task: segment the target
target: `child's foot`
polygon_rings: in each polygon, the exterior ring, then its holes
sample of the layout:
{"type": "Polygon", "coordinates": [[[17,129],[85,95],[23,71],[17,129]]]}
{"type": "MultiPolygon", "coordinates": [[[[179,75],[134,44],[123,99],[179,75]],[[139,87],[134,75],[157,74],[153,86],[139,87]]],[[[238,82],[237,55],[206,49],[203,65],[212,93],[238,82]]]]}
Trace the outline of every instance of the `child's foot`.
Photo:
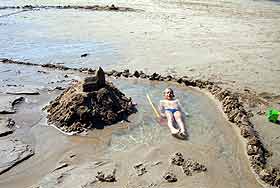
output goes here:
{"type": "Polygon", "coordinates": [[[186,138],[186,136],[183,136],[186,134],[183,135],[180,131],[176,134],[173,134],[171,135],[178,139],[183,140],[187,139],[186,138]]]}
{"type": "Polygon", "coordinates": [[[179,134],[181,137],[186,138],[187,138],[188,135],[187,134],[185,131],[181,131],[179,134]]]}
{"type": "Polygon", "coordinates": [[[181,130],[180,128],[180,134],[185,135],[186,135],[185,130],[181,130]]]}
{"type": "Polygon", "coordinates": [[[171,131],[172,135],[174,135],[179,134],[180,130],[174,129],[172,130],[171,131]]]}

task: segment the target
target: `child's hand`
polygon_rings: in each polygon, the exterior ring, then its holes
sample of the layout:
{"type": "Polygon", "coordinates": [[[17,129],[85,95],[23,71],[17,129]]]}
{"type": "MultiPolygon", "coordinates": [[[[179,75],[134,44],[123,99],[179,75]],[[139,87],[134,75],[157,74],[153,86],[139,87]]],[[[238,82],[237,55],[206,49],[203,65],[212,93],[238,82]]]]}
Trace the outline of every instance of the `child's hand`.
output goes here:
{"type": "Polygon", "coordinates": [[[160,117],[156,119],[158,120],[157,121],[160,125],[164,125],[166,121],[165,120],[164,118],[160,117]]]}
{"type": "Polygon", "coordinates": [[[189,113],[184,111],[185,112],[183,112],[186,117],[189,117],[189,113]]]}

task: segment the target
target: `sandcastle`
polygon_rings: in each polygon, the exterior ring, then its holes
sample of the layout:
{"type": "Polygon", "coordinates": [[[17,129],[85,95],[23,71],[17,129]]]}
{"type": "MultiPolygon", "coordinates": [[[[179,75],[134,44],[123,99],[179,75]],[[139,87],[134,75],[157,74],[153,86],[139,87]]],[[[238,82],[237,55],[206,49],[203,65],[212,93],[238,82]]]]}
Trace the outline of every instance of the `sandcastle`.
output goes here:
{"type": "Polygon", "coordinates": [[[136,110],[131,98],[127,97],[110,82],[105,81],[105,74],[101,67],[96,71],[96,75],[92,77],[88,77],[68,88],[59,96],[47,106],[48,117],[48,122],[54,125],[61,130],[68,133],[71,132],[76,132],[80,133],[89,129],[96,128],[103,128],[104,126],[113,124],[119,121],[127,119],[128,116],[136,111],[136,110]]]}

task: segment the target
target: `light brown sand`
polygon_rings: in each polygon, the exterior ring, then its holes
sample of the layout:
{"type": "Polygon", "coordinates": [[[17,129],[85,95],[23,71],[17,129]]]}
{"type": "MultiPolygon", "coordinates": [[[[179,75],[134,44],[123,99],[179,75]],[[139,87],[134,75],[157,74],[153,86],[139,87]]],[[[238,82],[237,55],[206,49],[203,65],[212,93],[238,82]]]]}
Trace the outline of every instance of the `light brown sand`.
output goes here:
{"type": "MultiPolygon", "coordinates": [[[[25,139],[35,146],[35,156],[1,176],[0,186],[12,188],[22,186],[39,185],[43,187],[78,187],[86,185],[93,181],[92,186],[103,187],[130,187],[149,186],[153,184],[154,187],[182,187],[186,185],[205,187],[261,187],[250,170],[242,144],[232,127],[220,113],[215,103],[202,93],[191,89],[176,88],[177,94],[186,99],[186,101],[192,100],[193,104],[188,104],[189,112],[194,116],[190,118],[189,126],[190,140],[186,141],[181,141],[170,136],[167,127],[161,127],[151,118],[152,111],[145,97],[143,87],[147,88],[154,100],[158,99],[157,93],[169,85],[137,81],[128,81],[115,80],[116,83],[138,102],[138,113],[130,118],[130,123],[117,125],[101,130],[95,130],[86,137],[70,137],[64,136],[51,127],[46,127],[43,119],[35,124],[34,127],[26,127],[20,137],[25,139]],[[207,172],[188,177],[183,174],[181,168],[170,165],[170,157],[176,152],[181,152],[185,157],[197,160],[208,168],[207,172]],[[110,172],[113,168],[117,168],[117,182],[112,184],[95,182],[95,176],[98,171],[110,172]],[[171,184],[164,181],[161,176],[167,171],[171,171],[177,175],[178,182],[171,184]],[[146,167],[148,172],[142,176],[137,176],[133,166],[141,161],[146,167]],[[67,163],[68,167],[52,172],[61,163],[67,163]],[[104,163],[100,167],[98,162],[104,163]],[[159,165],[153,165],[159,161],[159,165]],[[195,113],[200,114],[199,118],[195,113]]],[[[44,114],[39,109],[57,93],[55,92],[50,95],[42,92],[40,96],[28,97],[30,103],[19,106],[19,111],[14,117],[17,122],[24,122],[23,126],[28,126],[37,118],[44,114]]]]}
{"type": "MultiPolygon", "coordinates": [[[[113,49],[120,53],[120,60],[115,66],[113,61],[109,68],[122,69],[128,68],[132,70],[141,69],[147,72],[173,73],[192,76],[220,81],[232,87],[249,87],[259,92],[265,91],[275,93],[280,93],[278,85],[280,78],[279,50],[280,46],[279,40],[280,36],[280,4],[268,1],[196,1],[162,1],[141,0],[136,2],[130,1],[118,1],[116,5],[129,6],[135,8],[141,8],[145,12],[135,13],[116,13],[100,12],[93,14],[89,12],[64,12],[62,17],[59,12],[43,12],[44,17],[39,21],[49,29],[45,37],[59,40],[70,39],[90,39],[94,38],[101,42],[113,44],[113,49]]],[[[58,1],[62,4],[88,4],[88,1],[58,1]]],[[[57,1],[45,1],[41,4],[55,4],[57,1]]],[[[98,61],[93,58],[93,62],[98,61]]]]}
{"type": "MultiPolygon", "coordinates": [[[[20,35],[27,38],[31,35],[40,40],[42,34],[45,40],[92,41],[93,38],[101,46],[108,43],[118,57],[104,58],[110,69],[114,68],[121,70],[127,68],[131,70],[142,69],[148,72],[173,73],[198,77],[223,82],[228,86],[240,88],[248,87],[254,89],[259,93],[264,91],[276,94],[280,92],[278,85],[280,78],[280,65],[279,61],[280,39],[280,4],[272,1],[253,1],[249,0],[235,1],[230,0],[222,1],[195,0],[191,1],[181,0],[162,0],[156,1],[146,0],[134,1],[123,0],[119,1],[95,1],[101,4],[115,3],[116,5],[142,9],[145,12],[133,13],[91,12],[85,11],[45,11],[25,13],[29,20],[34,20],[33,27],[48,28],[40,33],[31,30],[21,31],[20,35]]],[[[30,1],[20,0],[16,4],[48,4],[55,5],[60,4],[64,5],[71,4],[82,5],[94,3],[86,0],[40,1],[34,0],[30,1]]],[[[82,64],[87,63],[94,67],[102,63],[92,50],[92,56],[78,61],[82,64]]],[[[45,57],[46,62],[58,61],[64,62],[58,57],[45,57]]],[[[18,20],[24,22],[23,16],[18,15],[18,20]]]]}
{"type": "MultiPolygon", "coordinates": [[[[128,68],[132,70],[139,69],[148,72],[155,72],[184,75],[219,81],[226,87],[241,91],[245,88],[251,88],[259,93],[266,92],[275,94],[279,93],[280,69],[280,45],[279,41],[280,35],[280,6],[268,1],[159,1],[146,1],[137,2],[119,1],[115,5],[124,5],[145,10],[145,12],[137,13],[124,13],[120,14],[100,12],[94,14],[87,12],[63,12],[63,16],[54,12],[45,12],[41,23],[48,29],[44,37],[57,40],[70,39],[90,39],[94,38],[100,41],[112,43],[114,48],[120,53],[120,62],[111,64],[106,68],[122,70],[128,68]]],[[[232,163],[238,163],[243,169],[234,174],[241,174],[242,183],[234,179],[227,179],[226,174],[213,167],[208,177],[202,177],[202,183],[211,187],[217,187],[218,182],[222,182],[220,187],[254,187],[258,186],[248,167],[244,154],[243,147],[238,138],[229,128],[225,128],[230,143],[234,143],[236,157],[232,163]],[[210,181],[211,177],[215,181],[210,181]]],[[[280,126],[265,123],[264,115],[254,119],[257,128],[263,137],[267,146],[271,146],[274,152],[270,162],[279,166],[279,142],[275,139],[280,126]]],[[[183,147],[177,143],[172,149],[165,145],[153,146],[146,152],[153,154],[157,152],[163,152],[164,161],[171,152],[183,149],[187,156],[191,150],[188,145],[183,147]]],[[[35,170],[33,174],[39,174],[33,178],[32,182],[53,169],[55,161],[60,160],[61,152],[53,156],[46,156],[45,171],[35,170]]],[[[115,155],[115,160],[121,159],[125,156],[130,156],[131,164],[134,163],[133,158],[137,152],[131,149],[130,153],[115,155]]],[[[20,174],[19,177],[25,172],[20,170],[26,168],[18,166],[19,173],[8,172],[4,177],[8,182],[10,177],[20,174]]],[[[204,160],[199,151],[208,151],[204,148],[194,148],[192,154],[199,159],[204,160]]],[[[92,2],[84,1],[58,1],[64,4],[87,4],[92,2]]],[[[176,188],[192,181],[194,187],[198,179],[184,180],[182,185],[176,184],[176,188]]],[[[127,176],[123,162],[119,161],[121,171],[127,176]]],[[[143,144],[139,149],[139,156],[145,148],[143,144]]],[[[148,156],[144,156],[138,160],[151,160],[148,156]]],[[[19,179],[23,182],[28,173],[19,179]]],[[[40,3],[51,3],[47,1],[36,1],[40,3]]],[[[209,161],[215,159],[215,153],[212,157],[209,161]]],[[[157,175],[161,170],[155,170],[157,175]]],[[[19,181],[15,181],[16,188],[19,181]]],[[[54,0],[53,5],[59,2],[54,0]]],[[[25,4],[26,0],[19,3],[25,4]]],[[[36,165],[41,167],[41,162],[36,165]]],[[[21,33],[23,37],[27,33],[21,33]]],[[[167,160],[163,163],[167,166],[167,160]]],[[[35,1],[28,1],[29,4],[35,1]]],[[[30,167],[32,162],[28,162],[30,167]]]]}

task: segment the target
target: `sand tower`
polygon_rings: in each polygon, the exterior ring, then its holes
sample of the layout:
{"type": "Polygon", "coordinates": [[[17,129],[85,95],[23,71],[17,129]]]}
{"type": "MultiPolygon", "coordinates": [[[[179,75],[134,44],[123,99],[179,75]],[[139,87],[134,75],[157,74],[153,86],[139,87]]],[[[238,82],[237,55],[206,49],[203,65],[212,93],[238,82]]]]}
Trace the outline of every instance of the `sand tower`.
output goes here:
{"type": "Polygon", "coordinates": [[[67,132],[82,132],[89,129],[96,128],[102,128],[107,125],[110,125],[127,118],[128,116],[136,111],[131,99],[127,97],[110,82],[105,81],[105,74],[101,67],[96,72],[95,76],[86,78],[82,81],[68,88],[59,96],[47,106],[48,118],[48,122],[53,124],[61,130],[67,132]]]}

